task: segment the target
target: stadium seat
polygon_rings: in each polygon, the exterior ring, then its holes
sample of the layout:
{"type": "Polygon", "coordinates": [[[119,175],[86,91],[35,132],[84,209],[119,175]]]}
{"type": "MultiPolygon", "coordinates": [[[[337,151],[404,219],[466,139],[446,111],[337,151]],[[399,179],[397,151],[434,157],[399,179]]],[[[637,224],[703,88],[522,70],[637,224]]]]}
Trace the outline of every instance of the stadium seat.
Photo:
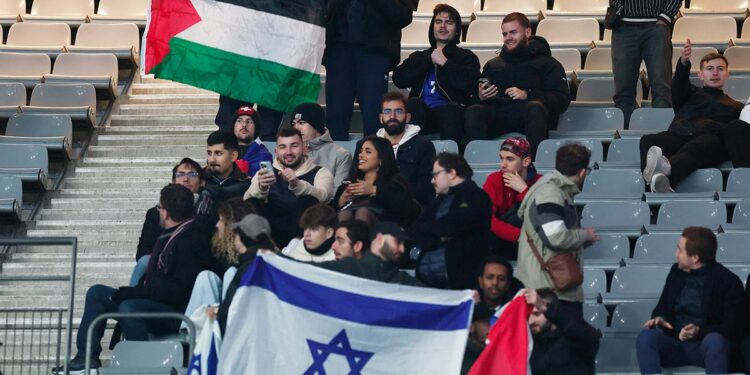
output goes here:
{"type": "Polygon", "coordinates": [[[716,201],[666,201],[660,206],[657,218],[656,225],[648,228],[649,233],[657,231],[677,232],[681,232],[684,227],[691,226],[703,226],[715,231],[722,225],[727,223],[727,211],[724,203],[716,201]]]}
{"type": "Polygon", "coordinates": [[[595,364],[597,373],[623,374],[624,373],[638,373],[637,358],[634,342],[632,337],[612,337],[604,336],[600,342],[599,350],[597,354],[595,364]]]}
{"type": "Polygon", "coordinates": [[[451,140],[435,140],[437,141],[432,141],[438,154],[442,152],[458,154],[459,149],[455,141],[451,140]]]}
{"type": "Polygon", "coordinates": [[[748,15],[748,0],[724,0],[720,1],[712,0],[690,0],[690,8],[682,9],[682,13],[686,16],[728,16],[733,18],[737,21],[743,21],[748,15]]]}
{"type": "Polygon", "coordinates": [[[0,136],[0,145],[7,144],[33,144],[42,145],[47,149],[49,156],[61,157],[65,159],[70,159],[71,154],[72,130],[72,122],[69,116],[61,115],[25,114],[16,114],[11,116],[6,127],[6,131],[4,136],[0,136]]]}
{"type": "Polygon", "coordinates": [[[718,248],[716,255],[716,260],[722,263],[741,263],[750,264],[750,254],[748,251],[748,243],[750,243],[750,233],[721,233],[717,235],[718,248]]]}
{"type": "Polygon", "coordinates": [[[25,0],[0,0],[0,26],[9,26],[19,21],[20,19],[20,15],[26,13],[26,4],[25,0]]]}
{"type": "MultiPolygon", "coordinates": [[[[596,78],[590,78],[582,80],[579,85],[575,101],[571,102],[571,106],[587,106],[610,107],[614,106],[613,98],[615,90],[614,81],[614,77],[600,77],[596,78]]],[[[636,102],[640,103],[643,97],[643,89],[639,80],[636,86],[637,91],[636,96],[636,102]]]]}
{"type": "Polygon", "coordinates": [[[583,317],[586,322],[592,326],[597,329],[602,330],[606,328],[609,314],[605,306],[601,304],[585,303],[587,304],[583,304],[583,317]]]}
{"type": "Polygon", "coordinates": [[[645,190],[645,184],[641,172],[637,170],[598,169],[591,172],[584,181],[582,192],[574,197],[576,205],[581,205],[596,201],[621,201],[634,200],[641,201],[645,190]]]}
{"type": "Polygon", "coordinates": [[[743,286],[746,286],[748,275],[750,275],[750,267],[745,266],[741,266],[729,265],[727,268],[740,278],[743,284],[743,286]]]}
{"type": "Polygon", "coordinates": [[[178,373],[177,370],[182,370],[183,360],[183,350],[182,343],[174,341],[122,341],[117,344],[113,351],[111,365],[109,368],[100,368],[99,373],[103,375],[124,374],[151,374],[155,375],[160,374],[168,375],[174,373],[178,373]]]}
{"type": "Polygon", "coordinates": [[[735,205],[731,224],[722,224],[722,228],[726,232],[750,232],[750,200],[742,200],[735,205]]]}
{"type": "Polygon", "coordinates": [[[562,65],[568,79],[572,79],[573,75],[573,72],[581,67],[581,52],[576,49],[572,48],[558,48],[551,51],[551,55],[562,65]]]}
{"type": "Polygon", "coordinates": [[[750,22],[746,18],[742,24],[742,28],[740,38],[734,39],[732,41],[735,46],[750,46],[750,22]]]}
{"type": "Polygon", "coordinates": [[[54,57],[63,52],[65,46],[70,44],[71,40],[71,31],[69,26],[64,23],[37,23],[22,22],[11,25],[5,45],[0,45],[0,52],[42,53],[54,57]]]}
{"type": "Polygon", "coordinates": [[[594,44],[596,48],[611,48],[611,41],[612,31],[609,29],[605,29],[603,34],[601,40],[596,40],[595,39],[594,44]]]}
{"type": "Polygon", "coordinates": [[[20,111],[20,107],[27,103],[26,89],[22,83],[15,83],[0,83],[0,119],[6,119],[20,111]]]}
{"type": "Polygon", "coordinates": [[[96,14],[89,15],[90,22],[100,23],[134,23],[140,28],[144,28],[146,24],[147,13],[149,5],[149,0],[130,0],[126,1],[118,0],[100,0],[98,6],[96,14]]]}
{"type": "Polygon", "coordinates": [[[661,293],[668,273],[671,265],[653,266],[647,266],[628,266],[619,268],[615,271],[612,281],[610,292],[603,295],[603,299],[604,303],[609,304],[629,303],[644,300],[657,300],[661,293]]]}
{"type": "MultiPolygon", "coordinates": [[[[716,48],[708,46],[696,46],[692,48],[692,52],[691,56],[689,60],[691,64],[691,73],[697,73],[700,69],[700,62],[703,57],[709,53],[717,53],[718,51],[716,48]]],[[[678,61],[681,57],[682,47],[674,47],[672,55],[672,71],[674,72],[678,61]]]]}
{"type": "MultiPolygon", "coordinates": [[[[351,154],[352,154],[354,160],[357,160],[358,155],[355,155],[357,141],[355,140],[351,140],[349,141],[336,141],[335,143],[340,146],[344,148],[351,154]]],[[[268,151],[272,151],[271,147],[268,151]]],[[[266,143],[265,141],[264,144],[266,143]]],[[[274,145],[275,147],[275,142],[274,145]]]]}
{"type": "Polygon", "coordinates": [[[643,135],[656,133],[667,130],[674,117],[674,110],[671,108],[637,108],[632,112],[629,124],[628,129],[619,132],[623,138],[639,138],[643,135]]]}
{"type": "Polygon", "coordinates": [[[549,43],[551,48],[574,48],[583,53],[589,51],[593,45],[593,41],[599,39],[599,24],[595,18],[579,18],[575,19],[555,18],[548,18],[540,21],[536,31],[536,35],[546,38],[549,43]]]}
{"type": "Polygon", "coordinates": [[[652,233],[642,235],[637,239],[634,248],[633,259],[626,260],[627,265],[636,264],[671,264],[675,262],[675,252],[681,233],[652,233]]]}
{"type": "Polygon", "coordinates": [[[554,168],[556,152],[563,145],[571,143],[578,143],[586,147],[591,153],[590,165],[593,165],[597,162],[603,160],[603,148],[602,144],[599,140],[579,139],[546,139],[541,142],[538,148],[534,162],[537,167],[543,169],[554,168]]]}
{"type": "Polygon", "coordinates": [[[612,333],[619,334],[630,334],[634,336],[638,334],[643,328],[644,323],[651,318],[652,312],[656,305],[656,300],[625,303],[618,304],[615,308],[612,315],[611,328],[612,333]]]}
{"type": "Polygon", "coordinates": [[[581,216],[581,226],[584,228],[594,228],[601,235],[624,235],[630,237],[636,237],[640,235],[643,228],[650,223],[650,210],[647,204],[641,201],[624,201],[616,202],[599,201],[586,204],[583,209],[581,216]]]}
{"type": "Polygon", "coordinates": [[[604,162],[597,162],[599,169],[630,169],[639,170],[640,166],[640,162],[639,139],[633,138],[628,138],[624,139],[614,139],[610,144],[607,154],[607,160],[604,162]]]}
{"type": "Polygon", "coordinates": [[[750,75],[750,46],[733,46],[724,51],[724,56],[729,61],[730,71],[732,76],[745,76],[750,75]]]}
{"type": "Polygon", "coordinates": [[[729,78],[724,85],[723,90],[728,96],[742,103],[746,103],[750,95],[750,77],[744,76],[735,76],[729,78]]]}
{"type": "Polygon", "coordinates": [[[586,267],[594,266],[604,268],[609,268],[613,269],[618,268],[623,260],[629,258],[630,253],[629,246],[629,241],[626,236],[616,235],[601,235],[598,241],[584,249],[584,263],[586,267]]]}
{"type": "Polygon", "coordinates": [[[485,0],[483,10],[474,12],[477,20],[482,19],[492,19],[501,20],[508,14],[512,12],[520,12],[527,16],[532,23],[538,22],[541,14],[541,11],[547,8],[547,0],[517,0],[513,1],[501,0],[485,0]]]}
{"type": "Polygon", "coordinates": [[[0,175],[10,175],[19,177],[25,186],[34,191],[47,190],[48,186],[48,156],[46,148],[40,145],[0,145],[0,175]]]}
{"type": "MultiPolygon", "coordinates": [[[[497,50],[472,49],[472,53],[473,51],[477,56],[479,60],[480,66],[481,67],[483,68],[489,60],[498,56],[499,52],[499,49],[497,50]]],[[[466,47],[464,46],[462,45],[462,47],[466,47]]]]}
{"type": "Polygon", "coordinates": [[[87,16],[94,13],[94,0],[67,0],[63,1],[57,0],[33,0],[30,14],[23,14],[21,17],[24,22],[62,22],[71,25],[79,25],[85,21],[87,16]]]}
{"type": "MultiPolygon", "coordinates": [[[[464,25],[471,23],[472,13],[481,9],[481,0],[452,0],[449,4],[459,12],[464,25]]],[[[418,3],[416,12],[412,15],[414,20],[420,20],[422,19],[431,20],[433,16],[433,9],[438,4],[444,3],[444,0],[420,0],[418,3]]]]}
{"type": "Polygon", "coordinates": [[[579,81],[589,78],[596,77],[609,77],[613,76],[611,52],[611,48],[594,48],[587,54],[583,69],[576,70],[575,73],[576,80],[579,81]]]}
{"type": "Polygon", "coordinates": [[[401,48],[410,52],[429,48],[428,34],[430,26],[430,20],[425,20],[415,19],[408,25],[402,29],[401,48]]]}
{"type": "Polygon", "coordinates": [[[0,174],[0,221],[4,221],[17,222],[21,220],[21,207],[23,203],[23,194],[21,178],[17,176],[0,174]]]}
{"type": "Polygon", "coordinates": [[[570,18],[593,17],[599,22],[603,22],[606,14],[606,10],[609,4],[608,0],[555,0],[553,4],[552,10],[544,10],[543,13],[544,17],[561,17],[570,18]]]}
{"type": "Polygon", "coordinates": [[[750,199],[750,168],[737,168],[732,170],[729,174],[727,182],[726,191],[718,193],[720,200],[727,203],[736,203],[744,199],[750,199]]]}
{"type": "Polygon", "coordinates": [[[682,47],[687,39],[690,39],[694,47],[709,46],[713,47],[722,52],[729,46],[731,40],[737,38],[737,29],[736,22],[732,17],[724,16],[706,16],[704,17],[684,17],[678,18],[675,22],[672,37],[672,41],[674,46],[682,47]]]}
{"type": "Polygon", "coordinates": [[[465,43],[461,43],[461,47],[468,48],[473,50],[478,49],[484,49],[497,50],[501,48],[503,43],[503,40],[500,20],[475,20],[469,24],[466,34],[465,43]]]}
{"type": "Polygon", "coordinates": [[[598,300],[600,295],[606,294],[607,280],[605,272],[603,269],[593,268],[584,268],[584,280],[582,286],[585,300],[590,301],[594,301],[598,300]]]}
{"type": "Polygon", "coordinates": [[[41,83],[43,75],[51,73],[51,61],[49,55],[38,53],[18,53],[0,52],[0,82],[18,82],[23,83],[25,87],[32,88],[37,84],[41,83]]]}
{"type": "Polygon", "coordinates": [[[60,84],[44,83],[36,86],[32,92],[30,101],[30,105],[21,107],[22,112],[27,113],[68,115],[73,120],[94,128],[96,122],[96,95],[95,88],[90,84],[60,84]]]}
{"type": "Polygon", "coordinates": [[[473,172],[472,179],[479,187],[483,187],[484,184],[487,178],[490,174],[495,172],[496,171],[488,170],[484,170],[478,171],[474,170],[473,172]]]}
{"type": "Polygon", "coordinates": [[[646,200],[649,204],[657,205],[667,201],[684,200],[694,201],[697,200],[713,200],[719,192],[723,191],[723,181],[721,171],[714,168],[696,169],[675,187],[674,186],[675,193],[658,193],[648,192],[645,194],[646,200]]]}
{"type": "Polygon", "coordinates": [[[550,138],[576,138],[597,139],[608,142],[614,138],[618,131],[624,129],[624,117],[622,111],[618,108],[613,107],[605,108],[579,108],[575,107],[569,109],[560,115],[558,122],[557,130],[552,130],[548,133],[550,138]]]}
{"type": "Polygon", "coordinates": [[[78,29],[76,34],[75,45],[67,45],[66,50],[70,52],[83,53],[113,53],[119,60],[128,61],[136,67],[139,63],[139,54],[140,44],[139,31],[136,25],[131,23],[111,24],[88,23],[81,25],[78,29]]]}
{"type": "Polygon", "coordinates": [[[117,84],[118,74],[118,62],[116,57],[112,54],[91,54],[67,53],[61,55],[56,59],[52,74],[46,74],[44,77],[44,83],[68,83],[73,84],[90,83],[99,91],[104,92],[108,98],[113,99],[118,95],[118,88],[117,84]]]}
{"type": "MultiPolygon", "coordinates": [[[[264,141],[262,142],[264,145],[269,151],[273,156],[276,145],[276,141],[264,141]]],[[[352,153],[354,158],[356,158],[356,155],[354,155],[354,148],[352,148],[352,153]]],[[[350,149],[342,144],[341,146],[345,148],[350,149]]],[[[338,144],[343,142],[336,142],[338,144]]],[[[353,141],[348,141],[351,142],[353,141]]],[[[356,145],[356,140],[355,143],[356,145]]]]}
{"type": "Polygon", "coordinates": [[[464,156],[471,167],[475,170],[490,170],[494,171],[498,169],[499,163],[499,154],[501,141],[493,140],[475,140],[468,143],[464,152],[464,156]]]}

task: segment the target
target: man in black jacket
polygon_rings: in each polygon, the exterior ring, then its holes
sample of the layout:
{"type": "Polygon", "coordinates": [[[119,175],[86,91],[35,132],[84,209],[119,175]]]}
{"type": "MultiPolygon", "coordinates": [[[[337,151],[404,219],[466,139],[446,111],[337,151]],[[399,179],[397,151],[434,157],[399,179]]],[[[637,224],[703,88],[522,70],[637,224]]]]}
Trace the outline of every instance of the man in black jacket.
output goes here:
{"type": "Polygon", "coordinates": [[[458,47],[461,36],[461,20],[459,12],[454,8],[446,4],[438,4],[434,9],[434,13],[428,34],[431,47],[423,51],[415,51],[400,65],[393,70],[393,82],[398,88],[410,88],[409,111],[412,115],[412,123],[419,126],[425,134],[440,132],[440,139],[448,139],[460,143],[463,137],[463,114],[465,106],[469,104],[479,76],[480,67],[478,57],[469,50],[458,47]]]}
{"type": "Polygon", "coordinates": [[[399,63],[400,54],[401,29],[411,23],[413,10],[416,4],[415,0],[335,0],[331,2],[326,30],[326,47],[323,60],[327,73],[326,80],[327,126],[334,141],[347,141],[355,95],[358,99],[364,122],[364,135],[374,134],[379,127],[378,116],[380,108],[380,99],[387,90],[389,71],[399,63]]]}
{"type": "MultiPolygon", "coordinates": [[[[726,136],[724,132],[737,125],[739,116],[744,104],[732,99],[721,90],[729,77],[728,62],[723,55],[716,53],[709,53],[701,59],[699,77],[703,82],[703,87],[692,86],[689,79],[690,69],[691,43],[688,39],[677,65],[672,83],[672,100],[675,116],[667,131],[643,136],[640,141],[641,163],[644,178],[654,192],[673,192],[672,186],[676,185],[696,169],[713,167],[723,161],[729,159],[731,147],[725,147],[726,136]]],[[[739,124],[743,127],[748,125],[744,123],[739,124]]],[[[748,150],[736,150],[743,153],[748,150]]]]}
{"type": "Polygon", "coordinates": [[[479,104],[472,105],[465,112],[465,129],[467,141],[478,139],[491,139],[510,132],[519,132],[524,134],[530,143],[533,157],[540,142],[547,138],[549,128],[556,124],[558,116],[566,110],[570,102],[570,94],[563,66],[551,54],[547,41],[543,37],[531,36],[532,31],[528,18],[520,13],[511,13],[504,18],[501,26],[504,44],[498,57],[494,58],[485,64],[482,74],[487,83],[480,78],[477,95],[479,104]]]}
{"type": "Polygon", "coordinates": [[[640,370],[645,374],[661,373],[661,367],[696,366],[704,367],[707,374],[721,374],[729,372],[729,351],[737,347],[742,334],[743,292],[742,283],[738,277],[715,260],[717,245],[716,235],[708,229],[700,227],[689,227],[684,229],[678,242],[675,254],[677,261],[668,274],[663,291],[655,309],[635,342],[640,370]]]}
{"type": "MultiPolygon", "coordinates": [[[[154,246],[146,273],[135,287],[125,286],[118,289],[103,285],[94,285],[87,291],[84,311],[76,339],[77,355],[67,364],[72,374],[82,374],[84,370],[87,332],[93,320],[99,315],[110,312],[130,313],[141,312],[183,312],[187,305],[196,276],[207,262],[210,255],[210,240],[198,227],[193,217],[193,193],[185,187],[177,184],[170,184],[162,189],[157,207],[164,231],[154,246]]],[[[123,334],[127,340],[138,341],[148,341],[148,333],[165,333],[176,332],[180,321],[161,321],[138,319],[119,319],[123,334]]],[[[95,369],[100,367],[101,340],[105,330],[105,321],[94,326],[91,357],[91,367],[95,369]]],[[[63,373],[63,366],[53,369],[53,373],[63,373]]]]}
{"type": "Polygon", "coordinates": [[[221,203],[233,197],[241,197],[249,187],[251,182],[248,177],[235,163],[239,156],[239,146],[237,138],[232,132],[216,131],[207,136],[207,167],[205,168],[206,182],[205,186],[217,206],[221,203]]]}

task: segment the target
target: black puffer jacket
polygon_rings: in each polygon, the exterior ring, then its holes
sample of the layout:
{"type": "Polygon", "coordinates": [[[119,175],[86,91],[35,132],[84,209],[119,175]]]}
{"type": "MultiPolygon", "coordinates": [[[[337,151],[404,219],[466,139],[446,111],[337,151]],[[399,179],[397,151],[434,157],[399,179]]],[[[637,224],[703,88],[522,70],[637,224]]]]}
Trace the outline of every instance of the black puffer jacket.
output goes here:
{"type": "Polygon", "coordinates": [[[543,101],[551,115],[556,116],[564,112],[570,104],[570,94],[564,69],[558,61],[552,57],[549,45],[543,37],[533,36],[528,39],[527,45],[514,52],[510,52],[503,47],[499,56],[492,59],[486,63],[482,73],[482,77],[488,78],[490,82],[498,87],[499,91],[498,95],[490,99],[485,103],[499,104],[510,99],[503,94],[507,88],[516,87],[526,91],[528,96],[527,100],[534,100],[543,101]]]}
{"type": "Polygon", "coordinates": [[[251,182],[250,178],[235,165],[234,163],[232,167],[233,168],[232,173],[226,179],[222,179],[212,174],[208,168],[205,169],[206,179],[206,183],[205,188],[210,194],[216,208],[221,203],[233,197],[243,197],[243,196],[250,186],[251,182]]]}
{"type": "Polygon", "coordinates": [[[471,95],[475,92],[481,68],[477,56],[469,50],[458,47],[461,35],[461,25],[456,25],[456,34],[453,40],[443,48],[443,52],[448,60],[442,67],[432,63],[431,55],[436,47],[436,41],[433,32],[435,17],[433,17],[428,32],[431,47],[425,50],[415,52],[394,69],[393,76],[393,83],[400,88],[410,88],[410,97],[421,97],[426,77],[430,71],[435,70],[436,76],[436,86],[443,97],[450,102],[465,105],[471,102],[471,95]]]}

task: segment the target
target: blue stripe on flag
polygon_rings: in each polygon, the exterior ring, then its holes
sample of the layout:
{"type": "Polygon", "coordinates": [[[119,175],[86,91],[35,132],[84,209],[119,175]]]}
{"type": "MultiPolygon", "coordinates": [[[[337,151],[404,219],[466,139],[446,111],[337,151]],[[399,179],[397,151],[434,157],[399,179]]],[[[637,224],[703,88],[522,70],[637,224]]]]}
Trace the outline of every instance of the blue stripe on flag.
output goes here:
{"type": "MultiPolygon", "coordinates": [[[[466,329],[473,301],[469,300],[455,306],[391,300],[348,292],[311,282],[285,272],[269,264],[261,257],[257,257],[251,268],[241,279],[241,286],[256,286],[274,293],[280,300],[298,307],[335,318],[368,325],[398,328],[444,331],[449,331],[466,329]]],[[[311,268],[311,273],[317,270],[311,268]]]]}

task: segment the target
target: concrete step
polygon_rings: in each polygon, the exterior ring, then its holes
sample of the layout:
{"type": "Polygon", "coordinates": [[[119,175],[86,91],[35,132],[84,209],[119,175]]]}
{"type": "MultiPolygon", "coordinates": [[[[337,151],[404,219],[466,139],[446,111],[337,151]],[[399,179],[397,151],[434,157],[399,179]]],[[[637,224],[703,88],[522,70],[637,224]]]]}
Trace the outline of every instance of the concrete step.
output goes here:
{"type": "Polygon", "coordinates": [[[172,126],[158,125],[145,126],[125,125],[116,125],[105,128],[105,132],[104,135],[152,135],[173,136],[186,135],[203,136],[207,137],[210,133],[218,129],[214,124],[206,124],[204,125],[186,125],[180,126],[176,125],[172,126]]]}
{"type": "Polygon", "coordinates": [[[98,179],[84,178],[67,178],[63,180],[61,189],[92,188],[108,188],[117,189],[140,188],[160,188],[171,182],[169,175],[162,178],[131,178],[126,180],[119,178],[102,178],[98,179]]]}
{"type": "Polygon", "coordinates": [[[39,215],[38,220],[73,220],[77,219],[94,220],[133,220],[135,221],[144,219],[146,210],[140,209],[104,208],[103,208],[101,209],[80,209],[66,210],[50,209],[42,210],[39,215]]]}
{"type": "Polygon", "coordinates": [[[100,146],[90,146],[87,152],[85,162],[90,158],[96,158],[100,157],[105,158],[147,158],[182,157],[189,155],[205,159],[206,151],[205,138],[202,145],[165,145],[161,147],[146,147],[143,145],[132,145],[100,146]]]}
{"type": "Polygon", "coordinates": [[[156,84],[152,83],[146,84],[133,84],[132,87],[131,95],[158,94],[215,94],[214,92],[182,84],[170,83],[160,83],[156,84]]]}
{"type": "Polygon", "coordinates": [[[134,95],[124,99],[124,104],[209,104],[218,105],[219,94],[173,94],[169,95],[157,94],[151,95],[134,95]]]}
{"type": "Polygon", "coordinates": [[[179,125],[214,125],[215,114],[195,114],[165,115],[161,115],[115,115],[111,116],[110,126],[148,126],[179,125]]]}
{"type": "MultiPolygon", "coordinates": [[[[191,157],[195,160],[196,159],[201,160],[201,155],[186,155],[176,156],[154,157],[86,157],[82,159],[82,167],[128,167],[132,166],[153,167],[168,167],[170,173],[166,175],[171,177],[171,168],[177,163],[185,157],[191,157]]],[[[205,158],[205,153],[202,154],[205,158]]]]}
{"type": "Polygon", "coordinates": [[[78,237],[78,241],[88,241],[105,239],[110,240],[130,240],[137,239],[140,235],[140,228],[136,229],[98,229],[94,228],[88,229],[82,229],[31,229],[27,230],[27,237],[78,237]]]}
{"type": "Polygon", "coordinates": [[[88,177],[92,178],[107,177],[115,178],[113,177],[128,178],[134,177],[147,178],[163,178],[165,175],[171,177],[172,166],[180,160],[174,160],[171,165],[157,166],[122,166],[114,168],[107,166],[102,166],[80,167],[76,168],[74,173],[76,177],[88,177]]]}
{"type": "Polygon", "coordinates": [[[127,104],[125,105],[121,105],[118,114],[123,115],[148,115],[197,114],[216,114],[220,106],[212,104],[207,104],[163,105],[141,104],[127,104]]]}
{"type": "Polygon", "coordinates": [[[114,187],[110,189],[102,188],[88,188],[65,189],[60,191],[60,197],[81,197],[85,196],[90,197],[95,197],[99,196],[103,197],[116,196],[129,197],[127,196],[144,197],[150,197],[156,195],[157,197],[161,187],[157,186],[153,188],[127,188],[119,189],[114,187]]]}
{"type": "MultiPolygon", "coordinates": [[[[97,143],[98,147],[107,146],[132,146],[136,145],[146,149],[148,148],[144,146],[162,146],[168,144],[178,146],[185,146],[206,147],[206,140],[210,131],[198,133],[194,132],[190,134],[163,134],[149,133],[145,134],[141,133],[135,134],[105,134],[98,136],[97,143]]],[[[212,131],[217,129],[215,126],[212,131]]]]}
{"type": "Polygon", "coordinates": [[[56,228],[75,228],[83,230],[86,229],[104,229],[108,228],[119,229],[140,229],[142,226],[142,220],[93,220],[79,219],[73,220],[69,219],[67,220],[39,220],[35,221],[36,229],[45,228],[53,229],[56,228]]]}
{"type": "Polygon", "coordinates": [[[110,208],[117,207],[125,209],[142,209],[145,216],[145,211],[150,208],[155,206],[158,200],[151,197],[129,198],[105,198],[97,197],[95,198],[52,198],[50,202],[53,209],[89,209],[110,208]]]}
{"type": "MultiPolygon", "coordinates": [[[[2,274],[6,276],[16,275],[38,275],[47,274],[64,275],[69,273],[70,266],[67,262],[55,263],[46,262],[28,263],[19,263],[11,262],[3,265],[3,269],[2,274]]],[[[87,262],[81,261],[77,262],[76,268],[79,275],[84,273],[88,276],[89,272],[105,270],[107,274],[119,274],[123,275],[132,273],[134,262],[128,261],[117,262],[108,260],[104,262],[101,260],[94,262],[87,262]]],[[[1,303],[0,306],[8,306],[1,303]]]]}
{"type": "MultiPolygon", "coordinates": [[[[124,251],[107,248],[103,248],[96,252],[78,252],[77,261],[82,262],[90,262],[99,261],[103,259],[122,262],[133,261],[135,251],[124,251]]],[[[16,263],[45,262],[51,262],[53,261],[58,263],[69,262],[71,257],[70,253],[56,253],[34,252],[32,253],[16,253],[12,255],[11,262],[16,263]]]]}

